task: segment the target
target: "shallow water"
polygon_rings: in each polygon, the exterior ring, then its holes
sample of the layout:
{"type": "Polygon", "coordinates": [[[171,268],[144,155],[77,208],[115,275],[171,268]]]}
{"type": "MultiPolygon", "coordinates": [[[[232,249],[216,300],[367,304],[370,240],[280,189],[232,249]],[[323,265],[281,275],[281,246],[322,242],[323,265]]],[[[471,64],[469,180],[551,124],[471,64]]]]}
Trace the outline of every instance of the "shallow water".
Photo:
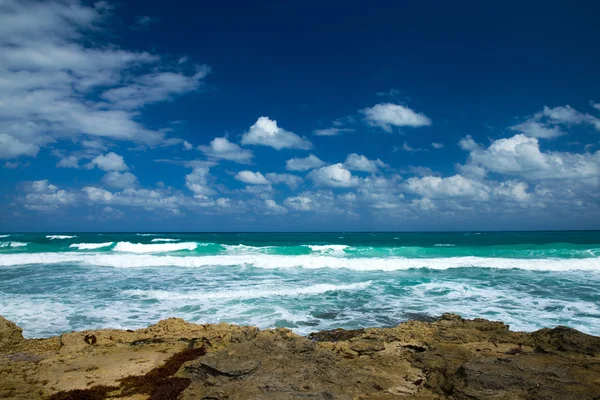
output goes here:
{"type": "Polygon", "coordinates": [[[457,312],[468,318],[479,317],[505,321],[512,329],[531,331],[547,326],[566,325],[600,336],[600,232],[413,233],[312,233],[260,234],[240,233],[198,234],[164,233],[147,234],[75,233],[13,234],[0,236],[0,314],[22,326],[26,337],[45,337],[68,331],[106,327],[137,328],[174,316],[195,322],[227,322],[265,327],[282,326],[303,334],[322,329],[394,325],[411,318],[425,318],[448,312],[457,312]]]}

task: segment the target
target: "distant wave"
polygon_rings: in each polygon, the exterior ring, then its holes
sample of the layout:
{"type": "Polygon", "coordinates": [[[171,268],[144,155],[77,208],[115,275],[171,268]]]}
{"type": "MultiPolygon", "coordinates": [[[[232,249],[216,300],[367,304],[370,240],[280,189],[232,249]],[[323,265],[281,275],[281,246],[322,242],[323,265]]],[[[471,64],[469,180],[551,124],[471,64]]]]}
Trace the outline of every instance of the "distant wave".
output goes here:
{"type": "Polygon", "coordinates": [[[185,250],[193,250],[197,247],[197,243],[193,242],[173,243],[149,244],[136,243],[126,242],[118,242],[116,246],[113,249],[113,251],[129,252],[134,253],[150,253],[169,252],[185,250]]]}
{"type": "Polygon", "coordinates": [[[18,242],[12,241],[10,242],[0,242],[0,247],[23,247],[28,245],[28,243],[18,242]]]}
{"type": "Polygon", "coordinates": [[[113,244],[115,242],[106,242],[104,243],[80,243],[72,244],[68,247],[73,248],[77,248],[81,250],[86,250],[97,249],[105,247],[107,247],[113,244]]]}
{"type": "Polygon", "coordinates": [[[152,242],[175,242],[179,241],[179,239],[161,238],[155,238],[150,241],[152,242]]]}
{"type": "Polygon", "coordinates": [[[453,244],[435,244],[434,247],[454,247],[457,245],[453,244]]]}
{"type": "Polygon", "coordinates": [[[69,239],[74,238],[77,236],[63,235],[48,235],[45,237],[51,240],[62,239],[69,239]]]}
{"type": "Polygon", "coordinates": [[[5,238],[10,236],[10,234],[2,234],[4,235],[0,235],[0,238],[5,238]]]}
{"type": "Polygon", "coordinates": [[[344,252],[342,251],[350,246],[346,245],[339,245],[329,244],[327,245],[308,245],[309,248],[314,252],[322,253],[337,252],[344,252]]]}
{"type": "Polygon", "coordinates": [[[221,299],[247,299],[280,296],[292,296],[322,294],[329,292],[337,291],[358,290],[367,288],[372,282],[361,282],[357,283],[344,285],[320,284],[299,288],[276,289],[268,290],[270,289],[238,290],[202,293],[200,292],[176,292],[161,290],[127,290],[122,293],[129,296],[141,297],[147,299],[168,300],[198,300],[221,299]]]}
{"type": "MultiPolygon", "coordinates": [[[[343,268],[359,271],[391,271],[424,268],[439,270],[466,267],[476,267],[506,269],[518,269],[544,271],[560,271],[583,270],[600,272],[600,257],[577,259],[559,259],[553,258],[533,259],[467,257],[433,258],[405,258],[399,257],[377,258],[344,258],[340,257],[307,255],[292,256],[257,254],[196,256],[159,256],[148,254],[109,254],[105,253],[91,254],[63,253],[26,253],[24,254],[0,254],[0,266],[9,266],[33,264],[73,263],[121,268],[138,267],[158,267],[171,266],[195,268],[217,266],[251,266],[270,269],[301,268],[311,269],[330,268],[334,269],[343,268]]],[[[182,250],[193,250],[197,243],[141,244],[134,244],[120,241],[113,250],[136,253],[164,252],[182,250]],[[122,250],[116,250],[119,245],[122,250]]]]}

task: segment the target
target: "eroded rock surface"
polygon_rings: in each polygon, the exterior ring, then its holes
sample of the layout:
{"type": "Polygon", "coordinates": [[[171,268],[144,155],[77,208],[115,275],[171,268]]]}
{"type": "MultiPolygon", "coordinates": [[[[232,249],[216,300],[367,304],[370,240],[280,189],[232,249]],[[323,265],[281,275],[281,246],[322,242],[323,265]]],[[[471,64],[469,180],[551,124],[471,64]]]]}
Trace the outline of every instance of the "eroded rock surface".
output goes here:
{"type": "Polygon", "coordinates": [[[600,339],[565,327],[546,329],[531,333],[511,332],[506,324],[479,319],[466,320],[455,314],[446,314],[434,322],[410,321],[393,328],[323,331],[303,338],[286,329],[263,330],[226,324],[199,325],[172,318],[137,331],[105,330],[75,332],[48,339],[23,339],[20,327],[0,317],[0,398],[68,400],[137,399],[167,400],[184,399],[421,399],[555,399],[600,400],[600,339]]]}

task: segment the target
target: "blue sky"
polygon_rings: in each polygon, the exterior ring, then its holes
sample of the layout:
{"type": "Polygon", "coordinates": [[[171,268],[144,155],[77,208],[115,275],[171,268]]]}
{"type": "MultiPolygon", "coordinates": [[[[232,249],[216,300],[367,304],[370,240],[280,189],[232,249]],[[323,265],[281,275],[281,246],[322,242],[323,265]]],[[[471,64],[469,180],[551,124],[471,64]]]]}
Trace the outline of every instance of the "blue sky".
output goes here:
{"type": "Polygon", "coordinates": [[[597,2],[435,1],[412,3],[382,1],[369,8],[362,2],[267,1],[230,4],[175,1],[80,2],[1,0],[0,11],[0,231],[157,230],[194,231],[599,229],[600,221],[600,63],[597,2]]]}

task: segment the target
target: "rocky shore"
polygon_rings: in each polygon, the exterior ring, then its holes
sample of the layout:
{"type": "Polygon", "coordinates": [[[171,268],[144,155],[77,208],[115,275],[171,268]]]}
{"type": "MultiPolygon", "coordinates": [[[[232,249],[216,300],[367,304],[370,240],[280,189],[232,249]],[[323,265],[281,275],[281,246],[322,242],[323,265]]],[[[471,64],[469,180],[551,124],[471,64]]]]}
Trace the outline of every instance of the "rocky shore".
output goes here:
{"type": "Polygon", "coordinates": [[[540,330],[532,333],[512,332],[506,324],[480,319],[466,320],[455,314],[446,314],[434,322],[409,321],[394,328],[322,331],[303,338],[286,329],[260,330],[256,328],[225,324],[197,325],[173,317],[141,330],[100,330],[69,333],[46,339],[24,339],[20,327],[0,316],[0,398],[14,399],[89,400],[116,399],[142,400],[211,399],[467,399],[543,399],[570,400],[600,399],[600,339],[566,327],[540,330]]]}

